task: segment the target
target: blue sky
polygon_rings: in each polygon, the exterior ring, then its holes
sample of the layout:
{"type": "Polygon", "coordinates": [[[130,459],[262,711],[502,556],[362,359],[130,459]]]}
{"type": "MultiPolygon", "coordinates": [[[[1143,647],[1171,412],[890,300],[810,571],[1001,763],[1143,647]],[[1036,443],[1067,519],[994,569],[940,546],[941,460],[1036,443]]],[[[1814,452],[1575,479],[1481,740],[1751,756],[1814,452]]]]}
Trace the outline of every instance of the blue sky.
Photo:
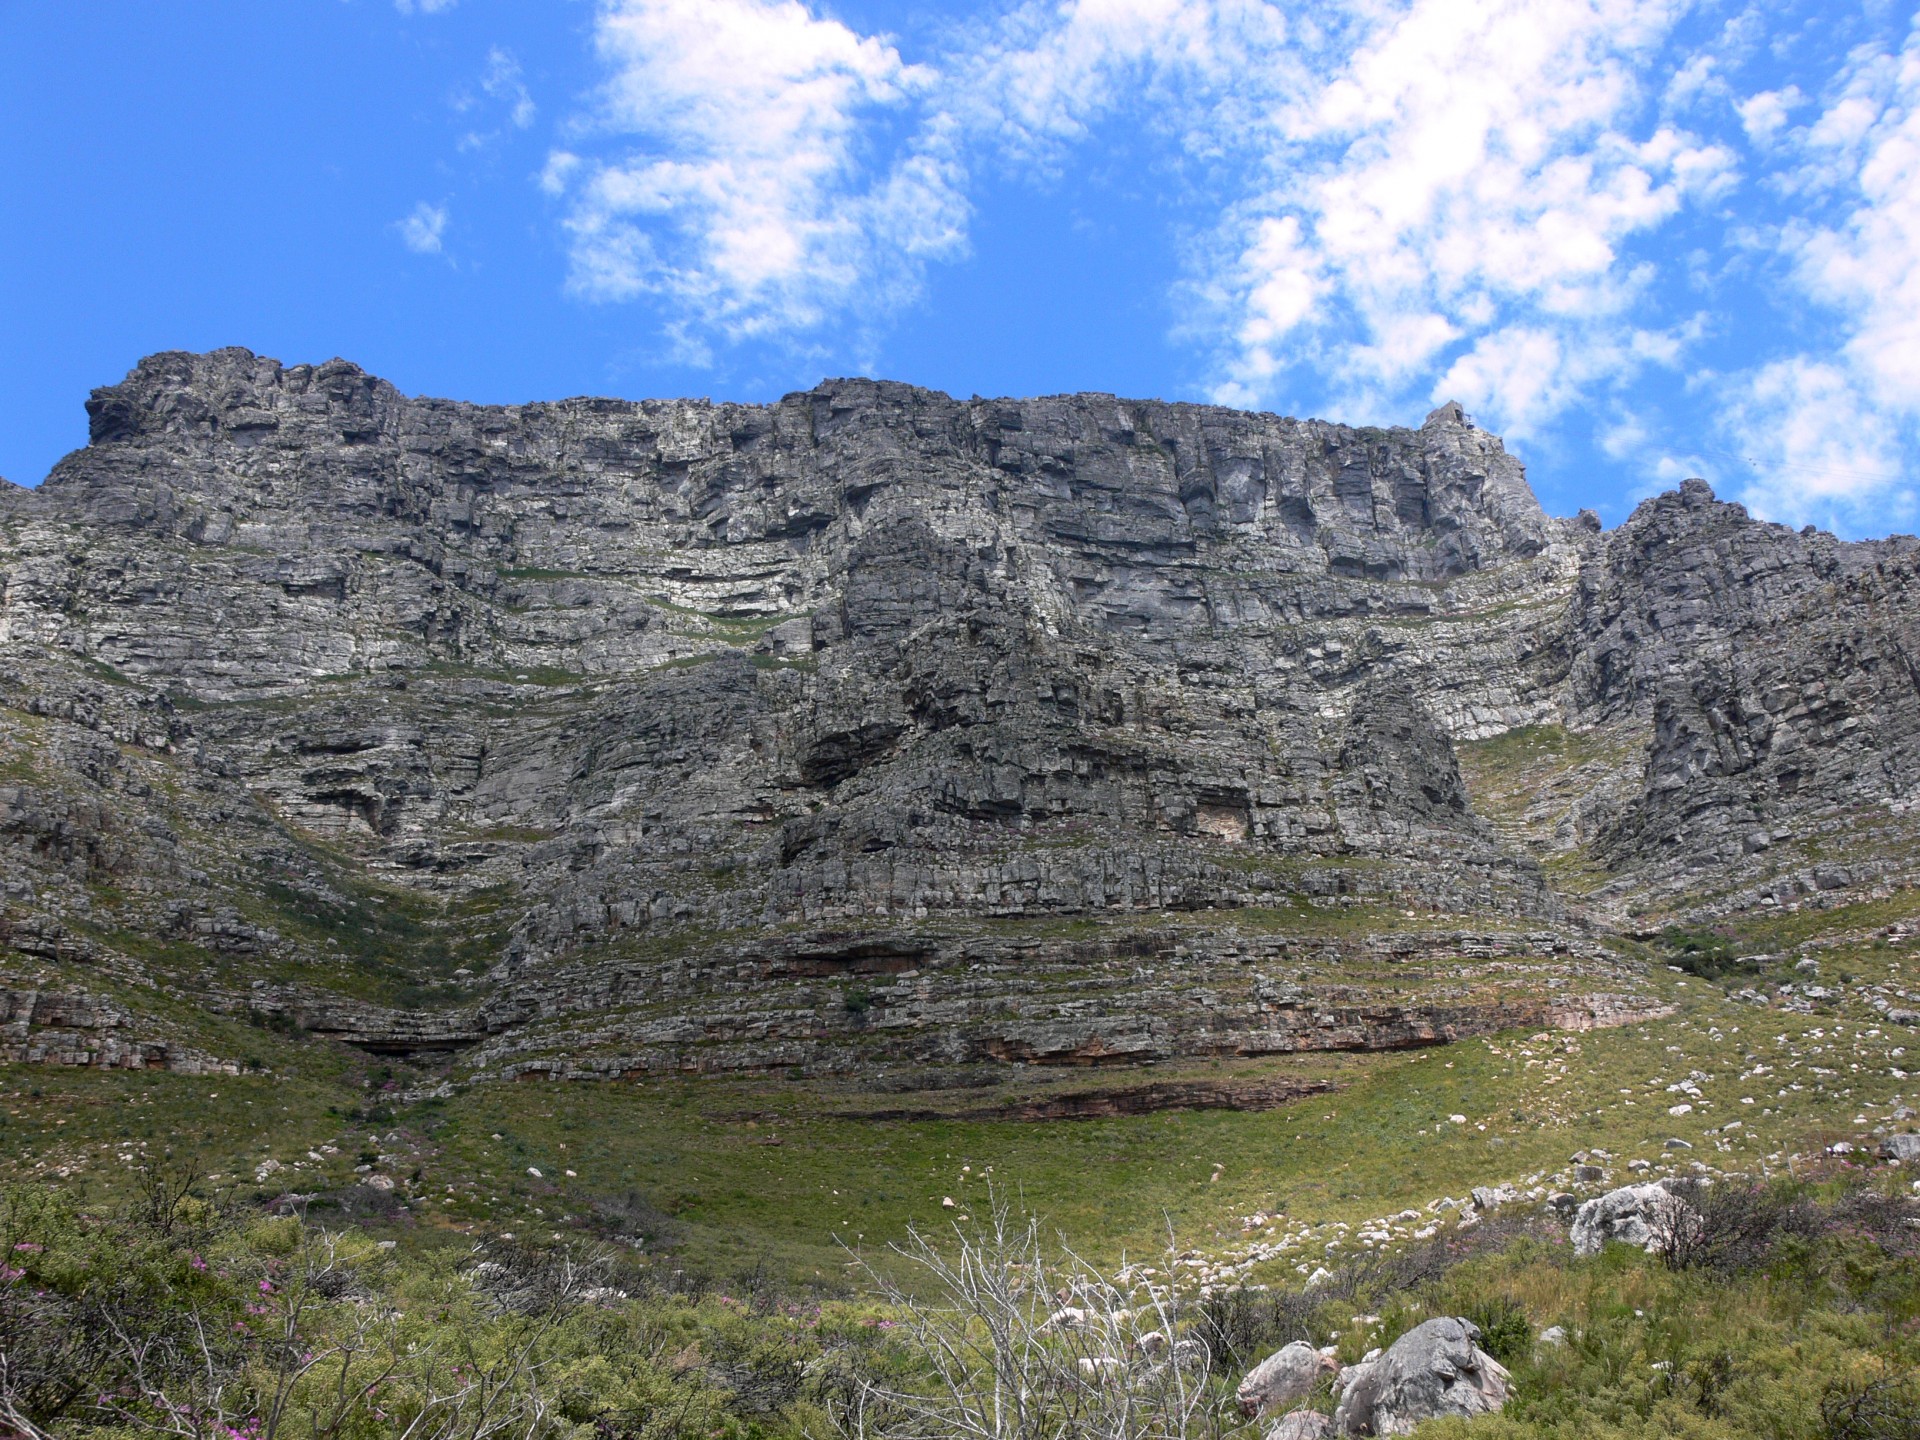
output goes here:
{"type": "Polygon", "coordinates": [[[0,475],[30,485],[84,436],[83,398],[153,350],[241,344],[291,363],[344,355],[411,392],[504,403],[587,393],[766,400],[828,376],[870,372],[966,395],[1103,390],[1373,423],[1415,423],[1440,399],[1457,398],[1522,455],[1549,510],[1592,506],[1614,524],[1641,498],[1696,473],[1766,516],[1862,536],[1920,525],[1920,42],[1913,3],[1683,0],[503,0],[0,0],[0,475]]]}

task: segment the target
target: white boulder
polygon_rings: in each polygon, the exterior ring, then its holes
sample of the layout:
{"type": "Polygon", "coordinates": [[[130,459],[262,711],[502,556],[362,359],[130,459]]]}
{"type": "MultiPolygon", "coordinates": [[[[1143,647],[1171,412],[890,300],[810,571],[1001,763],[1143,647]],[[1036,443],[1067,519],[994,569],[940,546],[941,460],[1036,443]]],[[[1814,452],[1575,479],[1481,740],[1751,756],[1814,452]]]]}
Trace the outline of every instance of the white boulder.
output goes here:
{"type": "Polygon", "coordinates": [[[1609,1241],[1632,1244],[1651,1253],[1665,1247],[1684,1227],[1699,1224],[1698,1212],[1660,1182],[1650,1182],[1618,1188],[1581,1205],[1572,1223],[1570,1237],[1575,1254],[1585,1256],[1599,1253],[1609,1241]]]}

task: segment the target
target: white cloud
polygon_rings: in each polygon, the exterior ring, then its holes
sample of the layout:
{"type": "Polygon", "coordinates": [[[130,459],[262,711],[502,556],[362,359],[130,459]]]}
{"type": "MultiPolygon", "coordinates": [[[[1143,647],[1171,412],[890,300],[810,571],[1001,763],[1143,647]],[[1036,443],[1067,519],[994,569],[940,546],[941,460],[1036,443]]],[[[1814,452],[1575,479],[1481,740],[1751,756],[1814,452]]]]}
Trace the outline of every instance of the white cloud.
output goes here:
{"type": "Polygon", "coordinates": [[[423,14],[428,15],[442,13],[453,9],[458,0],[394,0],[396,10],[403,15],[423,14]]]}
{"type": "Polygon", "coordinates": [[[1757,144],[1769,144],[1789,121],[1792,110],[1804,103],[1804,98],[1794,85],[1784,89],[1759,92],[1738,104],[1736,108],[1748,137],[1757,144]]]}
{"type": "Polygon", "coordinates": [[[1234,344],[1221,365],[1221,396],[1268,394],[1298,359],[1348,378],[1351,406],[1403,405],[1408,384],[1432,373],[1445,348],[1464,343],[1431,397],[1459,394],[1496,424],[1518,430],[1550,421],[1599,377],[1629,374],[1658,357],[1635,345],[1625,315],[1651,276],[1623,255],[1623,245],[1728,184],[1733,156],[1669,126],[1637,140],[1629,127],[1645,103],[1639,74],[1678,12],[1671,0],[1417,0],[1373,9],[1326,82],[1292,98],[1278,113],[1264,188],[1241,204],[1239,253],[1213,261],[1209,290],[1223,303],[1234,344]],[[1267,294],[1277,280],[1285,297],[1313,288],[1321,303],[1276,311],[1267,294]],[[1292,225],[1284,264],[1270,263],[1275,225],[1292,225]]]}
{"type": "Polygon", "coordinates": [[[911,292],[923,262],[960,247],[965,209],[951,159],[930,143],[906,148],[883,167],[870,163],[863,128],[902,110],[934,77],[904,62],[893,44],[816,16],[797,0],[608,0],[597,19],[596,43],[612,74],[601,97],[599,130],[637,147],[613,159],[556,151],[541,179],[545,189],[567,195],[573,289],[589,298],[615,300],[652,292],[673,298],[689,322],[737,337],[807,329],[839,311],[896,301],[911,292]]]}
{"type": "Polygon", "coordinates": [[[1612,362],[1620,376],[1673,357],[1634,343],[1626,315],[1650,276],[1622,247],[1731,183],[1733,156],[1670,125],[1635,135],[1632,123],[1649,102],[1640,75],[1687,0],[1327,0],[1285,7],[1276,0],[1026,0],[933,68],[908,64],[892,40],[861,34],[795,0],[603,0],[595,38],[610,72],[594,134],[553,152],[539,183],[565,200],[575,292],[594,299],[668,296],[683,326],[729,338],[802,332],[853,312],[876,313],[913,295],[925,262],[963,251],[968,164],[1052,164],[1112,116],[1148,126],[1241,180],[1201,225],[1194,291],[1212,318],[1216,397],[1251,404],[1283,394],[1303,363],[1347,377],[1351,405],[1406,407],[1443,371],[1497,423],[1546,423],[1612,362]]]}
{"type": "Polygon", "coordinates": [[[458,148],[463,151],[482,150],[500,141],[506,133],[506,126],[523,131],[531,126],[538,112],[517,59],[511,51],[495,45],[489,51],[476,89],[460,88],[450,98],[451,108],[458,114],[476,116],[486,114],[490,119],[462,135],[458,148]]]}
{"type": "Polygon", "coordinates": [[[1282,6],[1266,0],[1027,0],[1004,17],[977,52],[959,57],[941,100],[975,134],[988,135],[1028,154],[1086,136],[1091,122],[1122,108],[1141,113],[1203,149],[1214,149],[1250,123],[1252,112],[1306,83],[1306,56],[1282,6]]]}
{"type": "MultiPolygon", "coordinates": [[[[1192,262],[1186,336],[1204,349],[1214,398],[1247,406],[1307,398],[1356,419],[1404,419],[1432,400],[1458,397],[1498,429],[1541,435],[1574,412],[1592,413],[1603,453],[1671,467],[1659,399],[1627,389],[1650,372],[1692,370],[1694,404],[1716,396],[1729,433],[1758,468],[1745,498],[1768,515],[1841,514],[1860,497],[1903,494],[1893,474],[1920,404],[1920,68],[1914,52],[1856,52],[1842,83],[1817,105],[1773,68],[1764,90],[1736,99],[1750,57],[1766,49],[1761,7],[1750,7],[1695,48],[1676,39],[1696,0],[1017,0],[996,20],[955,31],[920,65],[890,36],[862,33],[805,0],[599,0],[592,33],[608,77],[588,115],[550,152],[537,184],[560,204],[574,293],[599,302],[653,297],[669,348],[690,364],[752,338],[800,341],[834,328],[862,330],[917,295],[927,264],[965,252],[970,177],[991,172],[1040,181],[1123,126],[1171,143],[1192,262]],[[1690,313],[1736,263],[1756,265],[1768,245],[1787,252],[1803,294],[1844,324],[1835,346],[1712,377],[1696,357],[1727,328],[1690,313]],[[1720,209],[1764,190],[1826,218],[1783,225],[1720,209]],[[1700,216],[1724,226],[1725,245],[1650,243],[1700,216]],[[1740,134],[1769,184],[1740,190],[1740,134]]],[[[525,126],[534,113],[512,56],[496,51],[483,88],[525,126]]],[[[424,205],[402,228],[414,249],[438,250],[446,212],[424,205]]]]}
{"type": "Polygon", "coordinates": [[[1254,223],[1252,238],[1240,258],[1240,270],[1228,283],[1238,294],[1240,314],[1236,337],[1242,357],[1242,373],[1229,383],[1238,387],[1233,396],[1250,404],[1280,368],[1276,344],[1313,316],[1328,287],[1317,255],[1303,241],[1302,225],[1296,216],[1264,216],[1254,223]]]}
{"type": "MultiPolygon", "coordinates": [[[[1856,136],[1861,151],[1848,213],[1839,225],[1806,236],[1800,247],[1801,273],[1813,294],[1849,315],[1853,330],[1845,349],[1848,361],[1883,406],[1904,411],[1920,410],[1920,27],[1908,42],[1875,115],[1856,136]]],[[[1835,109],[1855,107],[1863,97],[1850,97],[1835,109]]]]}
{"type": "Polygon", "coordinates": [[[449,218],[447,208],[421,201],[409,215],[396,224],[401,238],[408,249],[420,254],[441,254],[443,249],[443,239],[449,218]]]}
{"type": "Polygon", "coordinates": [[[1434,393],[1453,396],[1477,413],[1497,408],[1508,430],[1526,432],[1565,406],[1580,376],[1570,367],[1564,339],[1551,329],[1523,324],[1480,336],[1471,350],[1456,361],[1434,387],[1434,393]]]}
{"type": "Polygon", "coordinates": [[[1920,21],[1898,54],[1857,53],[1835,99],[1796,137],[1805,149],[1800,181],[1807,192],[1826,195],[1838,209],[1831,224],[1787,226],[1780,243],[1804,292],[1839,322],[1834,345],[1773,361],[1728,383],[1725,422],[1759,473],[1743,496],[1757,510],[1777,518],[1884,527],[1913,521],[1912,476],[1905,463],[1920,425],[1920,21]]]}
{"type": "Polygon", "coordinates": [[[1616,414],[1611,424],[1602,429],[1597,437],[1602,450],[1612,458],[1622,459],[1643,454],[1652,442],[1652,437],[1642,417],[1629,411],[1616,414]]]}
{"type": "Polygon", "coordinates": [[[1843,366],[1803,356],[1771,363],[1734,381],[1726,418],[1741,447],[1741,459],[1755,476],[1739,490],[1738,498],[1763,518],[1883,532],[1892,524],[1911,523],[1915,509],[1911,487],[1902,484],[1899,439],[1894,421],[1863,392],[1856,375],[1843,366]]]}
{"type": "Polygon", "coordinates": [[[538,184],[544,193],[556,197],[563,195],[573,175],[583,163],[579,155],[565,150],[557,150],[550,152],[538,178],[538,184]]]}
{"type": "Polygon", "coordinates": [[[509,119],[516,128],[524,129],[531,125],[538,111],[525,84],[520,65],[511,52],[495,46],[489,52],[486,70],[482,78],[482,89],[487,96],[509,106],[509,119]]]}

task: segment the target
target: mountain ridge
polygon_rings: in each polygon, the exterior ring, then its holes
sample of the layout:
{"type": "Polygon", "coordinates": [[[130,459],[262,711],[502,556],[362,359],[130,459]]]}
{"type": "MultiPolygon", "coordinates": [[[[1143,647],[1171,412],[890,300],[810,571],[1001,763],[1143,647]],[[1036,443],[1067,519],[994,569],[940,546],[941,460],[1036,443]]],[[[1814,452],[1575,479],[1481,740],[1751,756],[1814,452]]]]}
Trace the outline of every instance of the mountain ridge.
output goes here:
{"type": "Polygon", "coordinates": [[[1920,777],[1914,540],[1850,542],[1757,522],[1697,481],[1642,503],[1621,527],[1545,515],[1505,446],[1447,404],[1417,429],[1375,429],[1101,395],[966,401],[887,381],[833,380],[768,405],[583,399],[497,408],[409,397],[344,361],[299,367],[227,350],[156,355],[88,401],[91,440],[34,489],[0,491],[0,843],[19,859],[0,945],[44,965],[51,932],[86,938],[144,977],[393,1051],[453,1050],[487,1073],[703,1069],[1119,1063],[1196,1054],[1447,1038],[1516,998],[1443,999],[1491,983],[1485,952],[1532,956],[1542,985],[1597,996],[1582,1014],[1634,1014],[1631,965],[1602,941],[1694,917],[1906,884],[1920,777]],[[1375,973],[1374,941],[1432,972],[1412,988],[1375,973]],[[1262,999],[1282,966],[1299,968],[1299,1000],[1262,999]]]}

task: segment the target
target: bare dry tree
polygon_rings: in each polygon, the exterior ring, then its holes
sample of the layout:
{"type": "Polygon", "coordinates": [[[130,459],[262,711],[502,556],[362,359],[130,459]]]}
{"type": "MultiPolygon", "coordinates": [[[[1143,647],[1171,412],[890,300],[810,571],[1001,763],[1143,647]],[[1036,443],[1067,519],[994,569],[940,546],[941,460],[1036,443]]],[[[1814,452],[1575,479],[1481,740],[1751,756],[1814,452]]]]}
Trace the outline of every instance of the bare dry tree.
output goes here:
{"type": "Polygon", "coordinates": [[[136,1211],[156,1236],[167,1237],[175,1230],[183,1202],[196,1193],[204,1182],[204,1169],[195,1158],[177,1158],[170,1149],[159,1156],[143,1155],[132,1172],[136,1190],[136,1211]]]}
{"type": "Polygon", "coordinates": [[[21,1402],[24,1391],[28,1388],[17,1381],[14,1373],[16,1366],[8,1353],[0,1349],[0,1433],[8,1436],[10,1440],[55,1440],[29,1416],[21,1402]]]}
{"type": "Polygon", "coordinates": [[[1172,1245],[1159,1283],[1124,1265],[1110,1277],[1063,1245],[1050,1254],[1034,1217],[1018,1219],[996,1197],[984,1224],[953,1228],[952,1242],[943,1247],[916,1230],[892,1251],[914,1277],[912,1285],[862,1259],[866,1274],[897,1317],[894,1322],[923,1372],[923,1384],[885,1384],[867,1374],[832,1412],[841,1432],[855,1440],[1187,1440],[1215,1436],[1239,1423],[1212,1369],[1209,1348],[1189,1331],[1188,1306],[1175,1284],[1172,1245]]]}

